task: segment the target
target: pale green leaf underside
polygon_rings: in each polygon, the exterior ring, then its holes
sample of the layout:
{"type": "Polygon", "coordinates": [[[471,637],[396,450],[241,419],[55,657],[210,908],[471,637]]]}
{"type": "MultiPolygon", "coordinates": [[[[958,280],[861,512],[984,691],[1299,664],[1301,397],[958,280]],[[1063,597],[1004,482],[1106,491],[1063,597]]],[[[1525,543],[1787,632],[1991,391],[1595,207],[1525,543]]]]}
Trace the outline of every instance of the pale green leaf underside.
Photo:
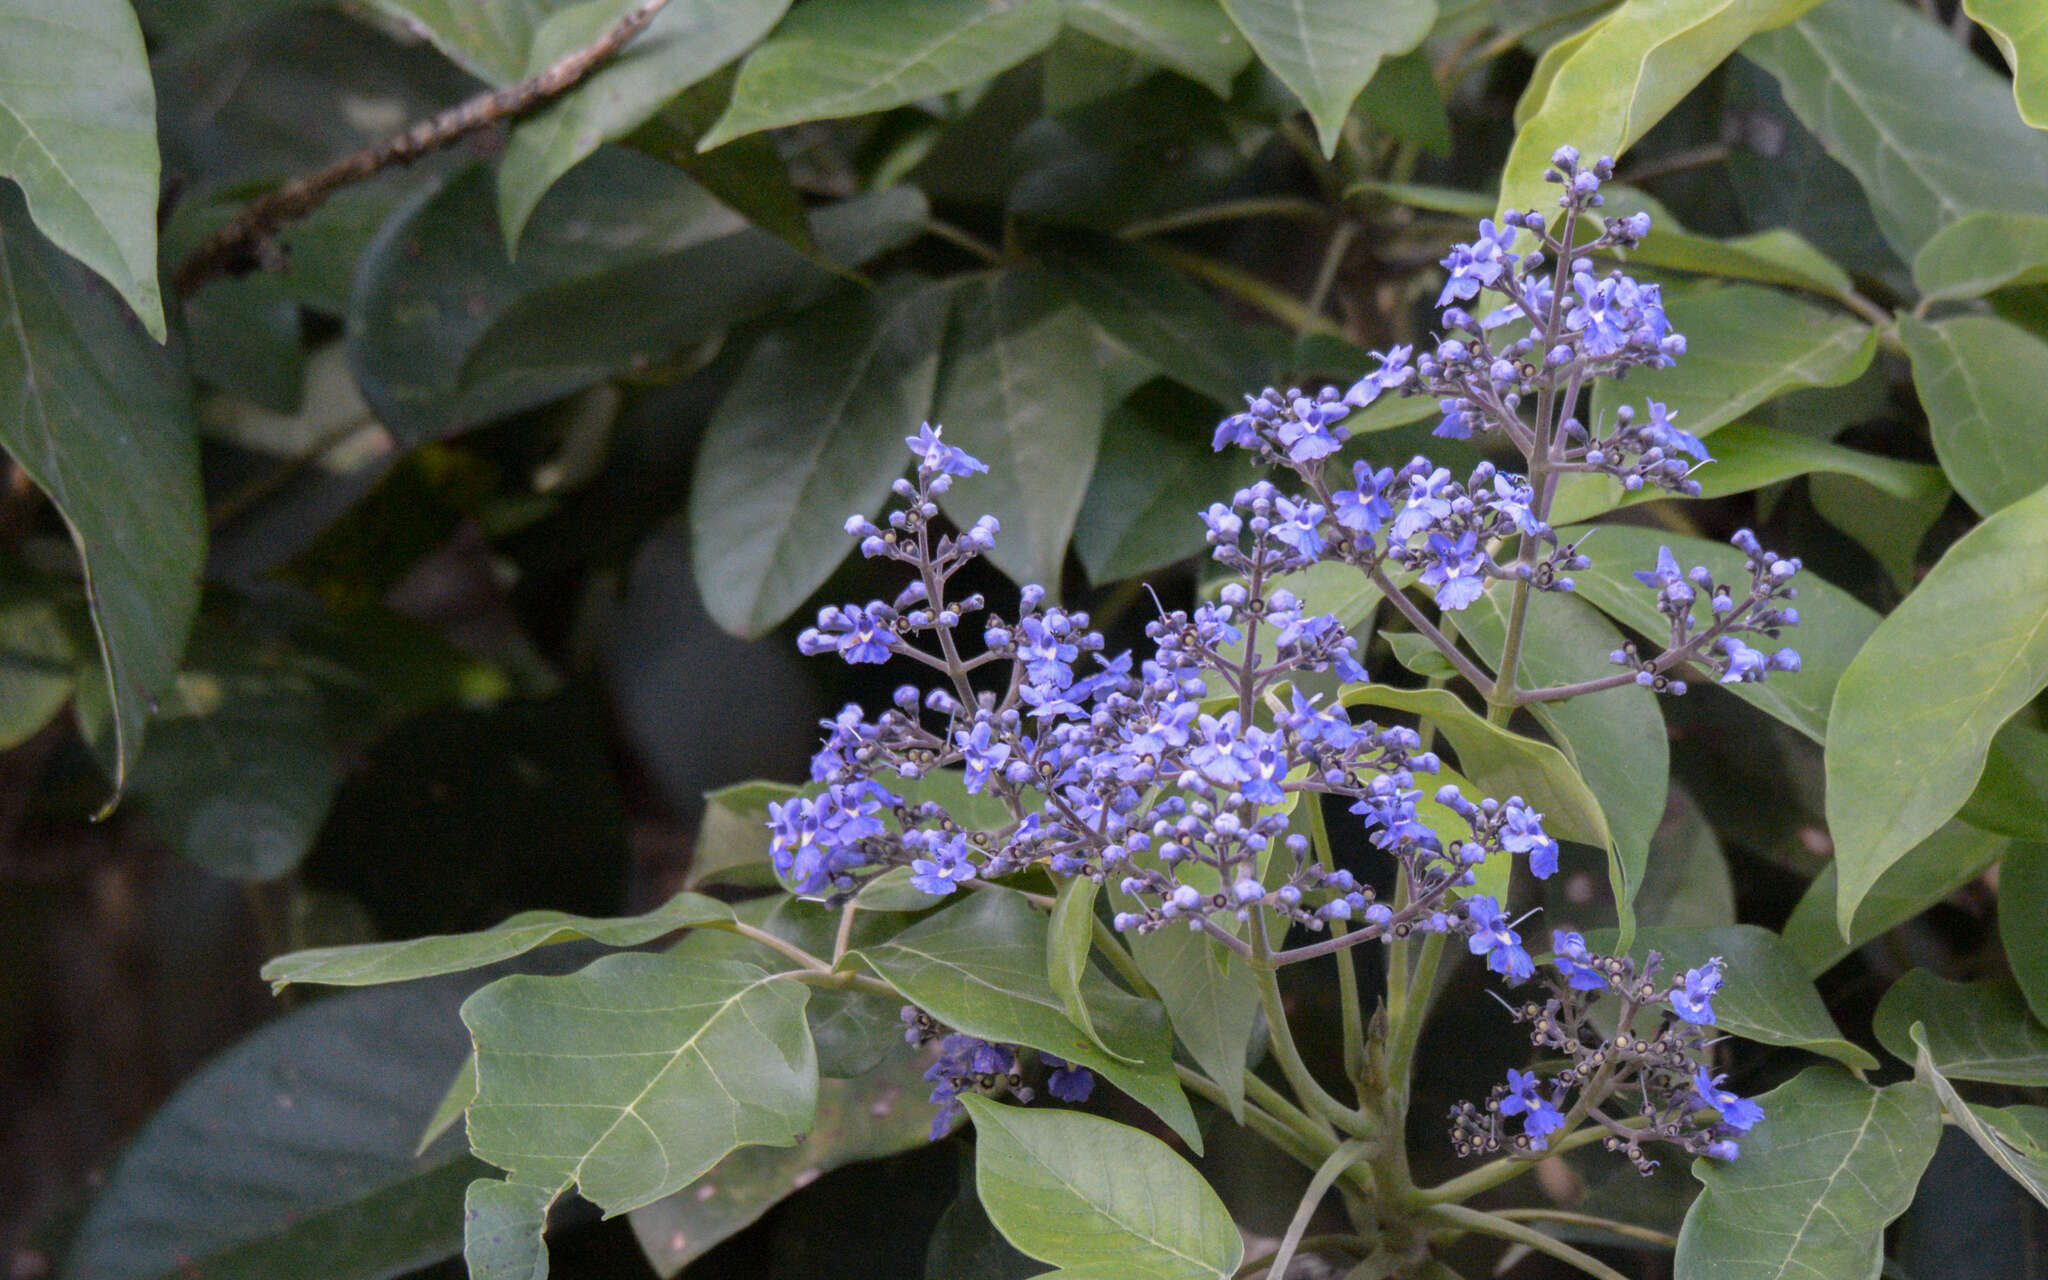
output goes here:
{"type": "Polygon", "coordinates": [[[1905,1061],[1914,1061],[1919,1051],[1910,1030],[1917,1024],[1923,1026],[1923,1039],[1937,1069],[1950,1078],[2023,1086],[2048,1085],[2048,1028],[2033,1019],[2016,984],[2006,980],[1951,983],[1922,968],[1904,974],[1881,1000],[1872,1023],[1876,1036],[1888,1051],[1905,1061]]]}
{"type": "Polygon", "coordinates": [[[2048,10],[2032,0],[1961,0],[1965,13],[1985,28],[1999,48],[2013,74],[2013,96],[2021,118],[2036,129],[2048,129],[2048,10]]]}
{"type": "MultiPolygon", "coordinates": [[[[1916,1049],[1915,1068],[1917,1077],[1933,1089],[1948,1117],[2002,1169],[2038,1201],[2048,1207],[2048,1153],[2025,1126],[2014,1121],[2007,1111],[1967,1104],[1932,1061],[1924,1027],[1917,1022],[1908,1029],[1916,1049]]],[[[2026,1108],[2030,1112],[2041,1113],[2041,1108],[2026,1108]]]]}
{"type": "Polygon", "coordinates": [[[1358,96],[1386,57],[1407,52],[1419,43],[1436,20],[1436,0],[1380,0],[1369,6],[1346,0],[1223,0],[1224,7],[1264,64],[1294,93],[1308,110],[1325,155],[1333,155],[1342,125],[1358,96]]]}
{"type": "Polygon", "coordinates": [[[2040,391],[2048,382],[2048,346],[2026,330],[1990,315],[1958,315],[1930,324],[1901,315],[1898,329],[1911,358],[1914,385],[1929,419],[1936,452],[1957,492],[1980,514],[1990,514],[2048,483],[2048,405],[2040,391]]]}

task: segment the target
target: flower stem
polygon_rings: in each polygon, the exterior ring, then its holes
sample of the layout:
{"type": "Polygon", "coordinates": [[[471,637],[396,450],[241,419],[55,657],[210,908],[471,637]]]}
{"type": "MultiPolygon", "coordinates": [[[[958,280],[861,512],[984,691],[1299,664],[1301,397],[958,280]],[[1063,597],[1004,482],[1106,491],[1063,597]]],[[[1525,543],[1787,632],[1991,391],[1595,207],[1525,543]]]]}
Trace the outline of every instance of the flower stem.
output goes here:
{"type": "MultiPolygon", "coordinates": [[[[1354,958],[1348,949],[1340,948],[1333,955],[1338,977],[1345,1070],[1354,1087],[1355,1095],[1361,1106],[1368,1101],[1365,1083],[1367,1060],[1362,1004],[1354,958]]],[[[1326,873],[1336,871],[1335,862],[1320,796],[1310,792],[1299,797],[1297,813],[1305,816],[1314,853],[1318,863],[1326,873]]],[[[1340,938],[1349,932],[1348,924],[1334,919],[1330,925],[1332,933],[1340,938]]]]}
{"type": "Polygon", "coordinates": [[[1252,914],[1252,970],[1258,982],[1262,1006],[1267,1019],[1269,1047],[1298,1100],[1308,1111],[1325,1119],[1346,1133],[1365,1138],[1375,1132],[1374,1117],[1364,1110],[1347,1106],[1324,1090],[1307,1067],[1292,1036],[1274,967],[1262,912],[1252,914]]]}
{"type": "Polygon", "coordinates": [[[1340,1144],[1316,1171],[1303,1195],[1267,1270],[1269,1277],[1284,1277],[1295,1253],[1302,1243],[1308,1226],[1324,1197],[1336,1181],[1348,1168],[1362,1160],[1373,1145],[1355,1138],[1340,1144]]]}
{"type": "Polygon", "coordinates": [[[1427,1210],[1426,1215],[1459,1230],[1482,1233],[1515,1242],[1564,1262],[1599,1280],[1629,1280],[1624,1275],[1589,1255],[1549,1235],[1515,1221],[1460,1205],[1441,1204],[1427,1210]]]}

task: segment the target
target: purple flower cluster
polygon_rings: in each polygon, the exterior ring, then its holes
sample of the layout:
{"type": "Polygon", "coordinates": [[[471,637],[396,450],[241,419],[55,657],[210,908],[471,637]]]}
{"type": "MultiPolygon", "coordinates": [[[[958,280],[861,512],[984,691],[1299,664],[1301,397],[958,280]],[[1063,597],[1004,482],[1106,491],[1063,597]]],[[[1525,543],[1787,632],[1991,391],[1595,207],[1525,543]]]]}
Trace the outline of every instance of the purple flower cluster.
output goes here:
{"type": "Polygon", "coordinates": [[[1555,931],[1550,996],[1515,1008],[1516,1021],[1530,1025],[1532,1043],[1553,1055],[1554,1066],[1543,1075],[1511,1069],[1506,1085],[1496,1086],[1483,1107],[1465,1101],[1451,1110],[1452,1142],[1462,1157],[1494,1153],[1505,1148],[1524,1153],[1545,1151],[1557,1130],[1588,1121],[1607,1129],[1606,1144],[1648,1174],[1657,1164],[1642,1149],[1652,1141],[1676,1145],[1688,1154],[1733,1160],[1739,1153],[1738,1139],[1764,1117],[1760,1105],[1721,1087],[1724,1077],[1712,1073],[1706,1029],[1716,1022],[1712,1001],[1723,985],[1723,962],[1717,957],[1666,984],[1658,980],[1660,958],[1653,952],[1640,967],[1626,957],[1594,954],[1578,932],[1555,931]],[[1612,995],[1620,1005],[1611,1037],[1596,1030],[1590,1008],[1604,995],[1612,995]],[[1609,1106],[1625,1093],[1633,1097],[1635,1115],[1625,1117],[1609,1106]],[[1636,1029],[1646,1015],[1658,1019],[1653,1033],[1636,1029]],[[1508,1124],[1519,1116],[1516,1132],[1508,1124]]]}
{"type": "Polygon", "coordinates": [[[1798,672],[1801,658],[1795,649],[1781,648],[1767,655],[1745,643],[1743,635],[1761,635],[1776,641],[1782,629],[1798,625],[1799,614],[1789,603],[1798,593],[1791,580],[1801,567],[1800,559],[1780,557],[1763,549],[1751,531],[1739,530],[1730,541],[1744,553],[1751,580],[1743,595],[1717,582],[1705,565],[1683,572],[1669,547],[1661,547],[1656,567],[1633,574],[1643,585],[1657,589],[1657,609],[1670,620],[1671,634],[1662,656],[1646,661],[1632,643],[1610,652],[1610,661],[1634,671],[1636,683],[1661,691],[1684,694],[1685,683],[1666,674],[1683,660],[1711,669],[1722,683],[1762,682],[1770,672],[1798,672]],[[1695,611],[1703,600],[1712,619],[1702,628],[1695,611]]]}
{"type": "MultiPolygon", "coordinates": [[[[939,1053],[922,1077],[933,1086],[928,1100],[936,1107],[928,1135],[935,1141],[949,1133],[961,1110],[959,1099],[966,1093],[1003,1094],[1029,1104],[1036,1092],[1025,1084],[1019,1045],[993,1043],[962,1033],[949,1031],[916,1006],[904,1006],[900,1011],[906,1041],[917,1049],[937,1040],[939,1053]]],[[[1085,1102],[1093,1092],[1094,1075],[1086,1068],[1040,1052],[1039,1063],[1046,1068],[1045,1091],[1057,1100],[1077,1104],[1085,1102]]]]}

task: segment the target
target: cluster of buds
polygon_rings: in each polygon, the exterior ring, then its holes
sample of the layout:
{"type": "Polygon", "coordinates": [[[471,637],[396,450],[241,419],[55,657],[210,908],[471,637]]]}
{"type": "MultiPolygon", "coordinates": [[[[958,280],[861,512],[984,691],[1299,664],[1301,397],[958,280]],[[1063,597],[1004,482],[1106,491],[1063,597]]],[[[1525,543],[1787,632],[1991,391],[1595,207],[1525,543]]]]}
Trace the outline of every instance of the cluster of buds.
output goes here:
{"type": "MultiPolygon", "coordinates": [[[[1010,1097],[1022,1105],[1034,1100],[1037,1090],[1026,1084],[1024,1057],[1031,1052],[1018,1045],[993,1043],[946,1028],[922,1010],[906,1004],[900,1011],[906,1042],[919,1050],[936,1041],[938,1054],[922,1076],[932,1087],[929,1099],[935,1108],[928,1133],[935,1142],[951,1130],[961,1111],[960,1098],[968,1093],[1010,1097]]],[[[1036,1055],[1045,1072],[1045,1093],[1061,1102],[1085,1103],[1093,1091],[1094,1075],[1088,1069],[1042,1053],[1036,1055]]]]}

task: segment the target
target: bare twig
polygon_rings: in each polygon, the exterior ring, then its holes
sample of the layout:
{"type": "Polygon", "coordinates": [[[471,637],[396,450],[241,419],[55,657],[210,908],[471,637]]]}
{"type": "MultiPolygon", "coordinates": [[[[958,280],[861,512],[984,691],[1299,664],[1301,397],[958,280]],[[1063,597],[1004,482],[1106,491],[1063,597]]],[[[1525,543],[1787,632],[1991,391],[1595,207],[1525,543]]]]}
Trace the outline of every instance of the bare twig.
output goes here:
{"type": "Polygon", "coordinates": [[[476,95],[385,140],[352,153],[315,172],[291,180],[253,202],[232,221],[206,238],[172,274],[173,289],[180,296],[188,296],[217,276],[245,274],[263,264],[272,238],[283,225],[308,215],[340,188],[365,180],[390,167],[408,164],[473,132],[534,109],[574,87],[648,25],[668,0],[644,0],[591,44],[573,52],[533,76],[503,88],[476,95]]]}

